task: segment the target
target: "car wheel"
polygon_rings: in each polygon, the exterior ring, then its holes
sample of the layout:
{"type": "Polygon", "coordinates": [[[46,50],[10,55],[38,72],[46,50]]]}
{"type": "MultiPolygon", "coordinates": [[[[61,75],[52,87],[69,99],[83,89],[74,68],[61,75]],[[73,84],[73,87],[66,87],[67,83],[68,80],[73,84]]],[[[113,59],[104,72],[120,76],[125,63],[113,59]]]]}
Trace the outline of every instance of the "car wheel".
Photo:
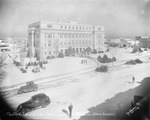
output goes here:
{"type": "Polygon", "coordinates": [[[35,86],[34,91],[37,91],[39,89],[36,87],[35,86]]]}
{"type": "Polygon", "coordinates": [[[22,94],[22,91],[20,90],[19,89],[18,94],[22,94]]]}
{"type": "Polygon", "coordinates": [[[27,113],[26,109],[23,109],[22,111],[22,115],[25,115],[27,113]]]}

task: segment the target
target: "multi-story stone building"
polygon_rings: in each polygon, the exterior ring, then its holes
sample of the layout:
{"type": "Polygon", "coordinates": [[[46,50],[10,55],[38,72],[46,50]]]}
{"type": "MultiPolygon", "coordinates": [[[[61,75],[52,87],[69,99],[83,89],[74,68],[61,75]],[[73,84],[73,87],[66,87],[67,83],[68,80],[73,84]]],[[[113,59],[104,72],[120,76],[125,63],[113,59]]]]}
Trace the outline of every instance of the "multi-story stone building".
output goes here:
{"type": "Polygon", "coordinates": [[[54,22],[41,21],[30,24],[28,27],[28,48],[29,56],[39,58],[37,59],[41,60],[45,59],[48,56],[53,56],[51,55],[57,56],[59,52],[61,52],[65,53],[66,50],[70,47],[72,48],[74,52],[79,53],[83,52],[87,47],[90,47],[92,50],[95,49],[98,51],[102,49],[104,45],[104,28],[103,26],[99,26],[82,24],[78,24],[74,22],[65,23],[59,22],[61,21],[55,22],[54,22]]]}
{"type": "Polygon", "coordinates": [[[150,37],[138,36],[137,35],[136,40],[139,41],[139,46],[143,48],[150,48],[150,37]]]}

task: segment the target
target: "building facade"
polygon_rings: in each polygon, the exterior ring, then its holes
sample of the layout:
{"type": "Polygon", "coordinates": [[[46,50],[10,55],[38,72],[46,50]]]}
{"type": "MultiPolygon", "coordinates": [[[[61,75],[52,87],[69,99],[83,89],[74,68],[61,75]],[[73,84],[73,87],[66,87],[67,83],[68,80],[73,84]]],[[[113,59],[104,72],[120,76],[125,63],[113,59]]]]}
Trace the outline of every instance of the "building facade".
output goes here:
{"type": "Polygon", "coordinates": [[[104,27],[102,26],[98,26],[82,24],[78,24],[74,22],[65,23],[59,22],[61,21],[55,22],[40,21],[29,25],[28,28],[28,53],[30,57],[35,57],[39,59],[39,60],[43,60],[46,59],[47,56],[57,56],[59,52],[61,52],[65,54],[66,50],[70,47],[72,48],[74,52],[79,53],[83,52],[87,47],[90,47],[92,50],[95,49],[98,51],[102,49],[103,49],[104,43],[104,27]]]}
{"type": "Polygon", "coordinates": [[[136,39],[138,42],[139,40],[139,46],[143,48],[150,48],[150,37],[137,36],[136,39]]]}

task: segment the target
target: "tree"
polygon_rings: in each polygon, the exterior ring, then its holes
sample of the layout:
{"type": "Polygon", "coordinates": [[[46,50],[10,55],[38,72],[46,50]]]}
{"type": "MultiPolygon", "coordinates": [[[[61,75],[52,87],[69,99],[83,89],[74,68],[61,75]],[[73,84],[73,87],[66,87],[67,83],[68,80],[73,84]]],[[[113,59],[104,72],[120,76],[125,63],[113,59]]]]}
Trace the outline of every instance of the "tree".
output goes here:
{"type": "Polygon", "coordinates": [[[112,60],[115,61],[116,61],[116,57],[113,57],[112,60]]]}
{"type": "Polygon", "coordinates": [[[85,50],[85,51],[88,55],[91,51],[92,53],[92,49],[89,47],[88,46],[85,50]]]}
{"type": "Polygon", "coordinates": [[[103,59],[105,62],[106,64],[108,60],[109,59],[107,55],[105,54],[104,53],[103,59]]]}
{"type": "Polygon", "coordinates": [[[70,56],[74,54],[74,52],[72,48],[73,47],[69,47],[66,51],[65,54],[66,56],[70,56]]]}

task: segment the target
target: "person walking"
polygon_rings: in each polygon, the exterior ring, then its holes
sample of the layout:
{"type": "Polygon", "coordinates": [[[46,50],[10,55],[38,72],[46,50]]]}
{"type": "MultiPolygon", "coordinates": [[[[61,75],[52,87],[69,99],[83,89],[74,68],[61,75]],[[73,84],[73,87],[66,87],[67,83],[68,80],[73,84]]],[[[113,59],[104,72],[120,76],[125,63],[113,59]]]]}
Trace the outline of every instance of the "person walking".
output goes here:
{"type": "Polygon", "coordinates": [[[69,112],[70,118],[72,117],[72,111],[73,107],[72,103],[71,103],[68,108],[69,112]]]}
{"type": "Polygon", "coordinates": [[[133,85],[135,81],[135,77],[133,75],[132,79],[132,83],[133,85]]]}

